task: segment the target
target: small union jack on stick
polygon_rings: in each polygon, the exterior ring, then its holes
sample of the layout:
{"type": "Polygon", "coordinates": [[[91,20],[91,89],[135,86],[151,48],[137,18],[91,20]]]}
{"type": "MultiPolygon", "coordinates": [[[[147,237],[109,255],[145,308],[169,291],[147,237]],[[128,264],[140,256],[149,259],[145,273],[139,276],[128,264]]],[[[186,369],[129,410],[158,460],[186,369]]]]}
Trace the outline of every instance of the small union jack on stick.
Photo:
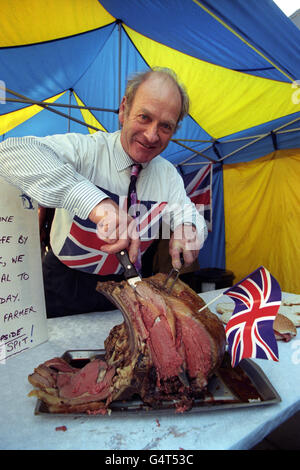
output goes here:
{"type": "Polygon", "coordinates": [[[231,364],[233,368],[244,358],[259,358],[277,361],[279,360],[277,343],[273,328],[273,324],[277,313],[281,303],[281,290],[279,285],[275,278],[262,266],[256,270],[247,277],[224,292],[224,294],[232,298],[235,303],[235,309],[225,329],[229,350],[231,357],[231,364]]]}

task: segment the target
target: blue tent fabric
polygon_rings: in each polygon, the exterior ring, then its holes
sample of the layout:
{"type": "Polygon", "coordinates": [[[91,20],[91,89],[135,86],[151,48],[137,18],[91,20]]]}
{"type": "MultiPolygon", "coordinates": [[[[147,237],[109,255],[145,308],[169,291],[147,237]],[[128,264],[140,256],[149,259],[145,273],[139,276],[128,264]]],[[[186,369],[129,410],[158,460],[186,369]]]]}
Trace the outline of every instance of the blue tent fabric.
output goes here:
{"type": "MultiPolygon", "coordinates": [[[[158,0],[150,0],[144,1],[134,0],[130,2],[130,9],[127,3],[119,0],[105,0],[100,3],[114,16],[135,30],[148,37],[194,57],[235,70],[239,70],[266,77],[285,81],[289,80],[279,73],[255,52],[203,10],[193,1],[188,3],[177,0],[162,2],[158,0]],[[179,35],[177,31],[184,31],[184,35],[179,35]]],[[[263,52],[281,67],[295,80],[300,76],[299,61],[293,60],[300,55],[299,33],[296,27],[291,22],[272,1],[249,1],[239,0],[205,1],[200,2],[222,20],[254,45],[258,50],[263,52]],[[274,27],[276,23],[280,24],[280,28],[274,27]]]]}
{"type": "MultiPolygon", "coordinates": [[[[60,39],[43,43],[20,47],[0,48],[1,79],[6,83],[8,88],[17,91],[21,94],[28,96],[33,100],[39,100],[56,94],[61,91],[71,88],[74,88],[77,82],[90,66],[95,59],[110,35],[114,26],[109,27],[68,38],[60,39]],[[21,77],[16,71],[16,64],[18,64],[18,69],[23,72],[21,77]],[[93,46],[97,44],[96,48],[93,46]]],[[[10,112],[23,106],[22,105],[7,103],[3,112],[10,112]]]]}
{"type": "Polygon", "coordinates": [[[213,173],[212,188],[213,186],[212,209],[213,218],[212,225],[212,229],[203,247],[200,251],[198,259],[200,268],[205,268],[214,267],[224,269],[226,268],[225,243],[224,244],[225,236],[224,214],[223,197],[223,177],[222,164],[216,164],[213,169],[213,173]]]}

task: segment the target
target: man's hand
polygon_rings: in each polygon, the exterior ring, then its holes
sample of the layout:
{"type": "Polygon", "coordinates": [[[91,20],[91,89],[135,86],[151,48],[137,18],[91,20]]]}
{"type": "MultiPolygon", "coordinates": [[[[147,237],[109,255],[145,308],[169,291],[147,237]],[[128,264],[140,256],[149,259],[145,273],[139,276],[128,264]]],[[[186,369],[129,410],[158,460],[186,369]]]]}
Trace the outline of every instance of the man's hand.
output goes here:
{"type": "Polygon", "coordinates": [[[196,228],[192,225],[187,225],[183,224],[176,227],[171,237],[169,245],[169,252],[172,259],[172,265],[174,268],[179,270],[182,266],[180,259],[180,254],[183,254],[184,261],[184,265],[187,266],[191,265],[197,257],[200,249],[203,246],[204,240],[199,238],[196,228]]]}
{"type": "Polygon", "coordinates": [[[97,225],[97,236],[105,243],[98,248],[103,251],[110,254],[116,253],[127,248],[131,262],[135,262],[137,258],[140,242],[135,220],[131,217],[112,200],[108,198],[102,201],[93,209],[89,215],[89,219],[97,225]]]}

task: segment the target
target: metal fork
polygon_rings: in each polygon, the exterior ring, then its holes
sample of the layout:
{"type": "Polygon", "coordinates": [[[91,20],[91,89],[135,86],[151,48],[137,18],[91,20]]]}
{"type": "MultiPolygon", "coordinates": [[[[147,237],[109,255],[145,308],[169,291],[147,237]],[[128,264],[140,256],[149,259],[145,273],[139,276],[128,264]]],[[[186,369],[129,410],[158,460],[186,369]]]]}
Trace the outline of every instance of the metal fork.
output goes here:
{"type": "Polygon", "coordinates": [[[182,265],[180,269],[172,268],[169,273],[163,284],[163,288],[166,287],[167,284],[170,278],[175,274],[174,280],[167,291],[170,294],[174,286],[178,279],[180,272],[181,269],[184,264],[184,260],[183,255],[184,254],[180,253],[180,257],[181,263],[182,265]]]}

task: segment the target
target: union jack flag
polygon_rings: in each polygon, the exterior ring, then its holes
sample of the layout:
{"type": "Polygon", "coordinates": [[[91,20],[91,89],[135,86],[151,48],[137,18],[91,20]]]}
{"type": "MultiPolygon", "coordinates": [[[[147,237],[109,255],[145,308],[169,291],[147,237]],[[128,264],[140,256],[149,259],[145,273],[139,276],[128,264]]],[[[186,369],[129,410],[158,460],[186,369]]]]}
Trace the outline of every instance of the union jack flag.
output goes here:
{"type": "Polygon", "coordinates": [[[191,200],[196,206],[201,215],[203,215],[206,221],[208,230],[212,232],[212,167],[213,169],[212,162],[208,164],[204,163],[200,165],[200,169],[190,173],[182,176],[187,194],[191,200]]]}
{"type": "MultiPolygon", "coordinates": [[[[117,258],[114,254],[110,254],[100,251],[100,247],[104,242],[99,239],[96,230],[96,225],[88,219],[82,219],[75,216],[71,225],[70,231],[58,256],[61,262],[69,267],[90,273],[102,275],[118,274],[123,270],[117,258]]],[[[159,231],[160,223],[164,209],[167,204],[166,202],[157,203],[153,201],[139,201],[138,204],[140,213],[139,228],[141,243],[141,253],[145,252],[157,235],[159,231]]],[[[123,210],[127,211],[127,197],[120,197],[105,190],[109,197],[119,204],[123,210]]]]}
{"type": "Polygon", "coordinates": [[[227,295],[233,299],[235,303],[235,309],[225,329],[229,350],[231,357],[231,364],[233,368],[240,362],[242,358],[258,358],[279,361],[278,348],[273,328],[273,324],[281,302],[281,290],[279,285],[275,278],[269,273],[267,269],[261,266],[246,278],[223,293],[227,295]]]}

